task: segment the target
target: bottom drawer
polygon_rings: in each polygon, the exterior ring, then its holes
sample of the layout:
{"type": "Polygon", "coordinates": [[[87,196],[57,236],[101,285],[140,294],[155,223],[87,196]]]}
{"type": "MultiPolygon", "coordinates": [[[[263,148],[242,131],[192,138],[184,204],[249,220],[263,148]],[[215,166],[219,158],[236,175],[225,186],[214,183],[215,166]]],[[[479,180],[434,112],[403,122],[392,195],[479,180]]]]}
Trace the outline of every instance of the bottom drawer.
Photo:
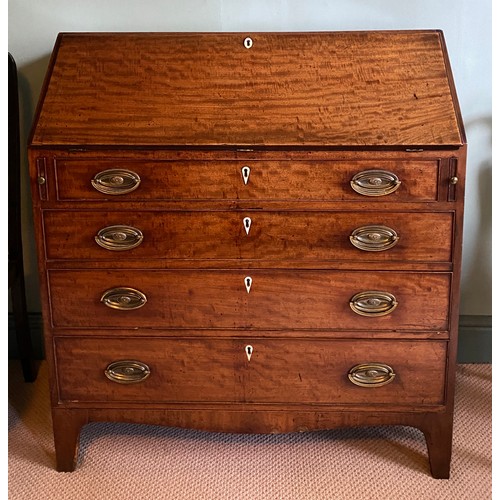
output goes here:
{"type": "Polygon", "coordinates": [[[444,403],[444,390],[447,341],[425,341],[277,339],[124,338],[55,337],[55,343],[59,396],[61,402],[117,402],[164,403],[187,402],[210,403],[224,402],[241,403],[282,403],[440,405],[444,403]],[[356,385],[348,376],[351,369],[360,364],[375,365],[361,368],[352,376],[354,381],[365,385],[356,385]],[[106,375],[106,370],[113,362],[128,360],[123,366],[119,365],[106,375]],[[380,364],[390,366],[396,375],[386,374],[380,364]]]}

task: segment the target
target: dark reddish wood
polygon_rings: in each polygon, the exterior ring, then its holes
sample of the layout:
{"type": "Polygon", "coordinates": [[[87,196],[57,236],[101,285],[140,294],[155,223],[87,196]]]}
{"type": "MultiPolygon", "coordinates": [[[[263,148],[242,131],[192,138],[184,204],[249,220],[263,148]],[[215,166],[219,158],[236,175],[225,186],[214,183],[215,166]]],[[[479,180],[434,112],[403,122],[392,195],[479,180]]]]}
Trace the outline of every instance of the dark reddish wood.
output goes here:
{"type": "Polygon", "coordinates": [[[267,161],[241,158],[228,161],[126,161],[118,158],[113,160],[91,159],[86,160],[56,159],[55,173],[58,200],[104,200],[115,202],[125,201],[180,200],[295,200],[366,201],[366,197],[355,192],[350,185],[350,181],[356,174],[365,170],[382,169],[397,175],[401,183],[397,191],[386,196],[370,198],[370,203],[417,201],[435,201],[437,197],[437,185],[438,163],[432,160],[396,161],[383,156],[378,160],[324,161],[319,160],[267,161]],[[134,171],[141,179],[141,185],[134,191],[125,195],[111,196],[101,193],[92,187],[91,180],[100,172],[109,169],[124,169],[134,171]],[[241,169],[246,166],[251,167],[248,182],[244,184],[241,169]]]}
{"type": "Polygon", "coordinates": [[[385,404],[414,405],[439,405],[444,403],[444,390],[445,362],[447,346],[445,341],[359,341],[354,343],[348,340],[261,339],[257,338],[236,339],[198,338],[164,339],[55,337],[55,349],[58,367],[59,398],[63,402],[126,402],[147,403],[153,401],[166,403],[179,402],[189,403],[210,402],[320,404],[334,405],[339,404],[376,405],[385,404]],[[347,373],[357,364],[371,362],[383,363],[392,367],[396,375],[394,381],[382,387],[373,388],[359,387],[348,380],[347,373]],[[110,363],[123,359],[139,361],[148,365],[152,374],[143,381],[135,384],[121,384],[111,381],[103,373],[110,363]],[[246,345],[252,345],[253,351],[249,362],[245,351],[246,345]]]}
{"type": "Polygon", "coordinates": [[[184,328],[318,329],[405,330],[448,330],[448,320],[450,273],[347,272],[331,271],[255,270],[248,274],[244,270],[232,271],[136,271],[65,271],[49,271],[53,325],[57,327],[184,328]],[[392,293],[398,301],[396,309],[386,316],[374,317],[359,316],[350,309],[349,302],[354,295],[365,290],[380,290],[392,293]],[[141,308],[133,310],[119,310],[107,308],[100,300],[104,292],[115,287],[131,287],[145,294],[148,302],[141,308]],[[244,280],[249,274],[252,279],[251,292],[247,292],[244,280]]]}
{"type": "Polygon", "coordinates": [[[432,146],[461,146],[462,139],[453,105],[441,43],[441,33],[436,31],[396,32],[282,33],[155,34],[151,33],[107,34],[60,34],[56,60],[31,142],[35,146],[55,145],[209,147],[245,146],[252,147],[361,147],[421,145],[432,146]],[[247,35],[254,39],[253,47],[247,50],[242,44],[247,35]]]}
{"type": "MultiPolygon", "coordinates": [[[[199,408],[195,407],[162,409],[136,408],[118,409],[101,408],[89,409],[54,410],[60,412],[62,420],[61,425],[70,426],[71,436],[85,424],[89,422],[118,422],[141,423],[147,422],[152,425],[162,425],[202,429],[207,431],[245,433],[275,433],[298,432],[357,426],[403,425],[417,428],[423,432],[428,446],[430,471],[435,479],[449,479],[452,424],[449,413],[435,412],[408,413],[385,411],[374,409],[369,414],[350,409],[338,411],[323,408],[313,412],[296,408],[293,413],[270,409],[247,409],[246,405],[244,409],[227,408],[223,410],[211,408],[199,408]]],[[[78,435],[72,449],[67,454],[68,458],[64,463],[61,458],[59,471],[73,471],[77,455],[77,445],[78,435]]]]}
{"type": "MultiPolygon", "coordinates": [[[[150,209],[179,209],[188,210],[198,207],[214,209],[256,207],[284,207],[288,210],[291,200],[298,208],[313,209],[345,209],[347,199],[353,208],[364,210],[393,210],[398,202],[404,202],[404,210],[421,210],[425,206],[431,210],[449,210],[450,204],[440,202],[447,201],[449,186],[448,160],[457,156],[456,152],[442,149],[434,152],[421,149],[404,153],[405,160],[401,160],[401,152],[384,150],[376,151],[338,151],[334,153],[327,151],[249,151],[230,150],[224,151],[196,150],[160,151],[152,149],[116,150],[111,151],[99,150],[73,149],[59,150],[52,147],[36,157],[47,164],[47,181],[44,196],[48,192],[48,198],[40,201],[43,208],[73,209],[78,208],[109,209],[110,204],[128,206],[133,199],[135,206],[150,209]],[[311,178],[316,184],[312,193],[317,193],[318,198],[302,196],[280,200],[271,196],[278,196],[278,190],[264,185],[259,186],[260,195],[269,194],[267,198],[243,198],[242,194],[230,189],[230,176],[224,176],[226,189],[201,187],[195,188],[185,183],[184,189],[191,192],[190,197],[171,192],[172,198],[164,197],[169,188],[161,180],[162,174],[170,170],[165,165],[186,165],[214,163],[222,166],[228,164],[240,166],[250,163],[264,165],[278,164],[276,156],[288,169],[279,171],[279,176],[273,178],[273,186],[282,185],[280,196],[285,196],[288,182],[282,178],[285,172],[294,172],[293,165],[302,164],[311,166],[301,184],[307,184],[311,178]],[[119,164],[124,167],[139,169],[139,165],[150,165],[139,172],[148,184],[162,187],[146,193],[141,188],[124,196],[106,196],[90,187],[90,180],[100,170],[93,170],[92,164],[111,166],[119,164]],[[401,187],[394,193],[379,198],[362,196],[353,192],[348,184],[353,175],[363,169],[358,167],[393,167],[402,181],[401,187]],[[61,183],[58,174],[59,162],[76,166],[71,174],[77,182],[66,175],[66,183],[61,183]],[[214,196],[223,192],[233,194],[238,198],[206,198],[192,199],[193,193],[207,192],[214,196]],[[72,198],[60,199],[59,186],[63,190],[72,185],[72,198]],[[81,164],[88,164],[93,173],[79,173],[81,164]],[[348,169],[349,175],[336,173],[335,165],[341,170],[348,169]],[[437,165],[437,172],[428,168],[423,165],[437,165]],[[406,174],[403,167],[407,161],[410,169],[406,174]],[[157,165],[159,170],[153,174],[151,165],[157,165]],[[339,185],[332,185],[333,178],[338,177],[339,185]],[[437,181],[437,192],[429,187],[437,181]],[[415,176],[411,174],[412,169],[423,174],[415,176]],[[333,192],[337,193],[338,198],[329,199],[333,192]],[[322,167],[328,168],[321,174],[322,167]],[[150,198],[140,198],[146,195],[150,198]]],[[[237,172],[231,177],[242,185],[241,172],[236,168],[237,172]]],[[[188,177],[196,177],[195,172],[186,166],[188,177]]],[[[216,173],[214,179],[220,180],[216,173]]]]}
{"type": "Polygon", "coordinates": [[[142,212],[123,210],[103,213],[98,211],[44,211],[44,224],[48,259],[82,259],[122,261],[128,259],[181,259],[185,260],[216,259],[287,260],[304,260],[315,262],[319,260],[340,261],[375,262],[381,267],[386,262],[450,262],[453,213],[355,212],[273,212],[265,211],[142,212]],[[395,230],[400,238],[395,246],[384,251],[372,252],[358,249],[350,241],[350,234],[358,228],[372,225],[383,225],[395,230]],[[139,247],[124,251],[116,251],[103,248],[94,241],[99,230],[112,225],[126,225],[140,230],[145,238],[139,247]],[[243,218],[251,218],[249,233],[245,231],[243,218]]]}
{"type": "Polygon", "coordinates": [[[70,472],[74,470],[78,453],[78,449],[79,437],[82,426],[88,423],[88,413],[85,411],[74,412],[70,410],[61,408],[52,408],[52,415],[56,456],[56,467],[58,472],[70,472]]]}
{"type": "MultiPolygon", "coordinates": [[[[253,337],[257,335],[261,338],[302,338],[306,336],[315,339],[366,339],[424,340],[428,339],[441,340],[449,340],[449,331],[437,330],[386,330],[382,332],[378,330],[355,330],[311,329],[307,331],[296,329],[282,329],[278,330],[264,329],[239,329],[217,328],[217,330],[204,328],[200,329],[189,329],[189,337],[212,337],[216,334],[218,338],[231,338],[236,336],[240,338],[253,337]]],[[[115,337],[120,337],[124,335],[131,335],[130,330],[118,329],[114,327],[94,329],[86,328],[52,327],[55,336],[85,336],[94,337],[98,336],[115,337]]],[[[170,328],[166,329],[150,328],[138,328],[133,330],[133,336],[138,338],[153,337],[182,337],[186,335],[186,330],[170,328]]]]}
{"type": "Polygon", "coordinates": [[[242,49],[243,34],[67,34],[58,38],[39,105],[30,142],[30,169],[46,343],[59,470],[72,470],[80,427],[88,421],[125,421],[229,432],[286,432],[366,425],[409,425],[421,429],[427,438],[432,475],[443,478],[449,475],[456,357],[466,149],[463,128],[441,31],[392,32],[253,34],[254,48],[242,49]],[[369,254],[352,247],[347,237],[354,228],[372,223],[393,226],[402,238],[392,250],[369,254]],[[348,182],[357,172],[373,168],[393,171],[403,181],[398,192],[371,199],[354,193],[348,182]],[[145,242],[135,250],[111,254],[95,245],[93,233],[110,224],[132,224],[144,231],[145,242]],[[140,189],[123,196],[104,196],[93,189],[89,182],[98,171],[111,168],[137,169],[142,179],[140,189]],[[394,292],[400,304],[389,316],[363,318],[350,311],[349,300],[356,292],[370,289],[394,292]],[[373,390],[353,386],[345,377],[350,366],[368,360],[393,364],[398,378],[390,384],[373,390]],[[137,387],[114,384],[103,375],[106,365],[120,356],[137,358],[152,365],[152,376],[137,387]],[[106,289],[127,285],[146,292],[148,303],[137,311],[115,311],[98,300],[106,289]],[[242,350],[249,342],[256,348],[250,363],[242,350]],[[251,166],[250,182],[244,185],[240,168],[251,166]],[[242,217],[253,218],[249,236],[244,233],[242,217]],[[243,278],[253,277],[252,292],[246,293],[243,278]],[[458,183],[451,188],[450,176],[457,175],[458,183]],[[47,182],[36,183],[42,173],[47,182]]]}
{"type": "Polygon", "coordinates": [[[429,419],[429,421],[423,421],[420,427],[424,434],[426,441],[428,452],[431,471],[434,478],[441,479],[448,479],[450,474],[450,466],[452,450],[453,415],[449,413],[436,415],[433,419],[429,419]]]}

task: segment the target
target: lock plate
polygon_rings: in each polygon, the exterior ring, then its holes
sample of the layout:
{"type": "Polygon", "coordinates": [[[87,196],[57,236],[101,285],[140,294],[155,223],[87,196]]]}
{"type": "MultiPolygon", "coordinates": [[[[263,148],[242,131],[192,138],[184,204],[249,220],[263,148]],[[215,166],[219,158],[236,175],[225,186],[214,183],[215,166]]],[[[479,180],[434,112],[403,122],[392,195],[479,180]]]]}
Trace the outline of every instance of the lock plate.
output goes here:
{"type": "Polygon", "coordinates": [[[245,288],[246,286],[247,293],[250,293],[251,288],[252,284],[252,278],[248,276],[244,278],[245,288]]]}
{"type": "Polygon", "coordinates": [[[245,231],[248,236],[252,222],[252,221],[250,217],[247,217],[243,218],[243,224],[245,231]]]}
{"type": "Polygon", "coordinates": [[[243,166],[241,170],[243,181],[245,185],[247,185],[249,180],[251,170],[249,166],[243,166]]]}
{"type": "Polygon", "coordinates": [[[253,353],[253,346],[249,345],[246,345],[245,347],[245,351],[248,361],[250,361],[253,353]]]}

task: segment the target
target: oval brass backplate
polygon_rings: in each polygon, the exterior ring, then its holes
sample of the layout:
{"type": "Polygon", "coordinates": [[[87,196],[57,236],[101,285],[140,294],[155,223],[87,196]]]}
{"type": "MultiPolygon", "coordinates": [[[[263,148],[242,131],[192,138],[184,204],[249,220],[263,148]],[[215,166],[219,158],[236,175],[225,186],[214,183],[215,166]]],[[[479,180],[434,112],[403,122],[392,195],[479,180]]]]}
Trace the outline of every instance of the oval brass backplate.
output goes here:
{"type": "Polygon", "coordinates": [[[143,307],[147,301],[146,295],[138,290],[127,287],[116,287],[108,290],[104,292],[100,300],[109,308],[120,310],[134,310],[143,307]]]}
{"type": "Polygon", "coordinates": [[[132,192],[139,187],[141,180],[138,174],[132,171],[124,169],[109,169],[97,173],[91,181],[92,186],[98,191],[105,194],[116,195],[120,195],[132,192]]]}
{"type": "Polygon", "coordinates": [[[397,307],[398,303],[395,296],[389,292],[368,290],[358,293],[351,298],[350,302],[350,306],[353,311],[361,316],[374,317],[384,316],[390,314],[397,307]]]}
{"type": "Polygon", "coordinates": [[[393,381],[396,375],[393,369],[388,365],[381,363],[363,363],[355,366],[349,371],[348,376],[349,380],[354,384],[363,387],[381,387],[393,381]]]}
{"type": "Polygon", "coordinates": [[[350,184],[353,190],[362,195],[375,197],[378,196],[384,196],[395,192],[400,187],[401,182],[395,174],[389,171],[376,169],[362,171],[352,177],[350,184]]]}
{"type": "Polygon", "coordinates": [[[108,250],[115,251],[120,251],[129,250],[135,248],[141,244],[143,240],[143,233],[138,229],[130,226],[122,225],[115,225],[113,226],[109,226],[101,229],[95,237],[95,240],[98,245],[108,250]]]}
{"type": "Polygon", "coordinates": [[[150,371],[149,366],[142,362],[133,360],[120,360],[109,364],[105,371],[106,377],[114,382],[122,384],[132,384],[141,382],[148,378],[151,372],[150,371]]]}
{"type": "Polygon", "coordinates": [[[381,225],[369,225],[357,228],[350,234],[350,241],[352,245],[361,250],[375,252],[387,250],[393,247],[398,243],[399,237],[396,231],[389,227],[381,225]]]}

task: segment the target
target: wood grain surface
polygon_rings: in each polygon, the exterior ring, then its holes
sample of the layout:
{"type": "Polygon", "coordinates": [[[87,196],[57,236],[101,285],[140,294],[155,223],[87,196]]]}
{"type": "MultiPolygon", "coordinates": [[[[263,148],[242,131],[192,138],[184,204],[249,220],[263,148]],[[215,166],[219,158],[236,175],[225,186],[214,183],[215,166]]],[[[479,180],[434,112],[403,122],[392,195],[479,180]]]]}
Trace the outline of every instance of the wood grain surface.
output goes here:
{"type": "Polygon", "coordinates": [[[248,146],[254,148],[290,147],[295,148],[426,146],[458,146],[464,143],[450,86],[441,34],[437,31],[392,32],[171,34],[162,33],[64,34],[59,36],[51,76],[30,142],[32,146],[65,145],[87,146],[220,147],[248,146]],[[247,35],[253,38],[253,48],[246,49],[242,43],[247,35]]]}
{"type": "Polygon", "coordinates": [[[286,432],[363,425],[414,425],[425,433],[433,477],[448,478],[451,453],[466,153],[465,136],[442,32],[434,30],[412,31],[286,33],[65,33],[57,38],[28,145],[43,311],[58,470],[73,470],[80,427],[90,421],[117,420],[231,432],[286,432]],[[350,184],[353,175],[374,168],[396,173],[402,185],[388,196],[370,197],[355,193],[350,184]],[[352,231],[366,225],[386,225],[401,237],[393,249],[368,253],[353,247],[348,238],[352,231]],[[139,247],[123,252],[111,252],[98,246],[94,239],[100,228],[125,224],[141,230],[145,238],[139,247]],[[354,385],[346,379],[349,368],[363,362],[387,363],[395,369],[396,379],[386,386],[368,390],[354,385]],[[100,194],[90,183],[97,173],[111,169],[131,169],[141,177],[139,189],[123,195],[100,194]],[[387,316],[368,317],[355,314],[348,303],[355,294],[370,290],[393,293],[399,305],[387,316]],[[132,358],[150,365],[152,375],[141,384],[124,386],[108,380],[103,373],[110,362],[132,358]],[[146,294],[147,304],[136,310],[114,310],[101,303],[103,292],[116,287],[132,287],[146,294]],[[243,228],[243,217],[253,220],[248,235],[243,228]],[[255,349],[249,362],[244,349],[249,343],[255,349]],[[245,36],[253,39],[252,48],[243,47],[245,36]],[[245,184],[242,167],[251,168],[245,184]],[[244,281],[251,276],[252,284],[248,292],[244,281]]]}
{"type": "Polygon", "coordinates": [[[199,260],[203,259],[270,260],[288,259],[309,261],[330,260],[333,266],[338,261],[357,261],[361,268],[365,262],[378,262],[382,267],[385,262],[451,262],[453,213],[361,212],[324,212],[213,211],[171,212],[143,211],[76,211],[44,210],[44,223],[47,259],[86,259],[106,261],[124,261],[128,259],[170,259],[199,260]],[[350,241],[350,234],[359,227],[383,225],[397,232],[399,239],[395,246],[386,250],[374,252],[357,249],[350,241]],[[95,238],[100,229],[116,225],[125,225],[141,231],[145,238],[138,247],[128,250],[114,251],[103,248],[96,243],[95,238]],[[249,229],[248,235],[243,224],[246,218],[249,229]]]}
{"type": "Polygon", "coordinates": [[[443,386],[445,370],[446,342],[436,341],[419,342],[411,341],[341,341],[286,339],[282,340],[260,339],[190,339],[78,338],[57,337],[55,341],[60,399],[67,402],[108,402],[113,401],[144,402],[209,402],[363,404],[376,404],[386,403],[430,405],[442,404],[444,396],[443,386]],[[369,362],[386,363],[397,374],[393,382],[381,387],[374,388],[358,387],[348,380],[347,374],[353,366],[369,362]],[[108,380],[103,373],[109,364],[118,360],[137,360],[147,364],[152,374],[142,382],[124,385],[108,380]],[[249,362],[245,352],[246,345],[252,345],[253,353],[249,362]]]}
{"type": "Polygon", "coordinates": [[[450,273],[351,272],[329,271],[258,270],[247,271],[243,269],[236,271],[213,270],[163,271],[117,270],[113,271],[49,271],[49,278],[53,324],[57,327],[178,328],[329,329],[392,330],[405,329],[446,331],[448,327],[450,273]],[[385,291],[395,295],[400,305],[389,315],[374,318],[361,316],[350,310],[349,301],[354,295],[367,290],[385,291]],[[104,292],[114,287],[131,287],[144,293],[149,300],[142,308],[133,310],[113,310],[99,301],[104,292]],[[248,275],[253,279],[250,294],[246,289],[244,280],[248,275]]]}
{"type": "Polygon", "coordinates": [[[314,160],[273,161],[266,159],[236,159],[229,161],[170,161],[124,160],[120,158],[104,160],[99,158],[77,159],[56,158],[54,172],[58,201],[78,200],[119,202],[165,200],[191,200],[196,201],[219,200],[297,200],[354,201],[368,200],[351,188],[350,181],[356,174],[368,170],[384,170],[395,174],[401,182],[399,188],[389,195],[368,198],[371,203],[423,202],[437,200],[438,182],[438,162],[434,160],[396,160],[385,157],[378,159],[360,159],[355,156],[350,161],[314,160]],[[141,179],[139,187],[130,193],[114,196],[103,194],[92,187],[91,181],[98,173],[110,169],[124,169],[135,172],[141,179]],[[243,181],[242,170],[245,166],[250,168],[247,184],[243,181]]]}

